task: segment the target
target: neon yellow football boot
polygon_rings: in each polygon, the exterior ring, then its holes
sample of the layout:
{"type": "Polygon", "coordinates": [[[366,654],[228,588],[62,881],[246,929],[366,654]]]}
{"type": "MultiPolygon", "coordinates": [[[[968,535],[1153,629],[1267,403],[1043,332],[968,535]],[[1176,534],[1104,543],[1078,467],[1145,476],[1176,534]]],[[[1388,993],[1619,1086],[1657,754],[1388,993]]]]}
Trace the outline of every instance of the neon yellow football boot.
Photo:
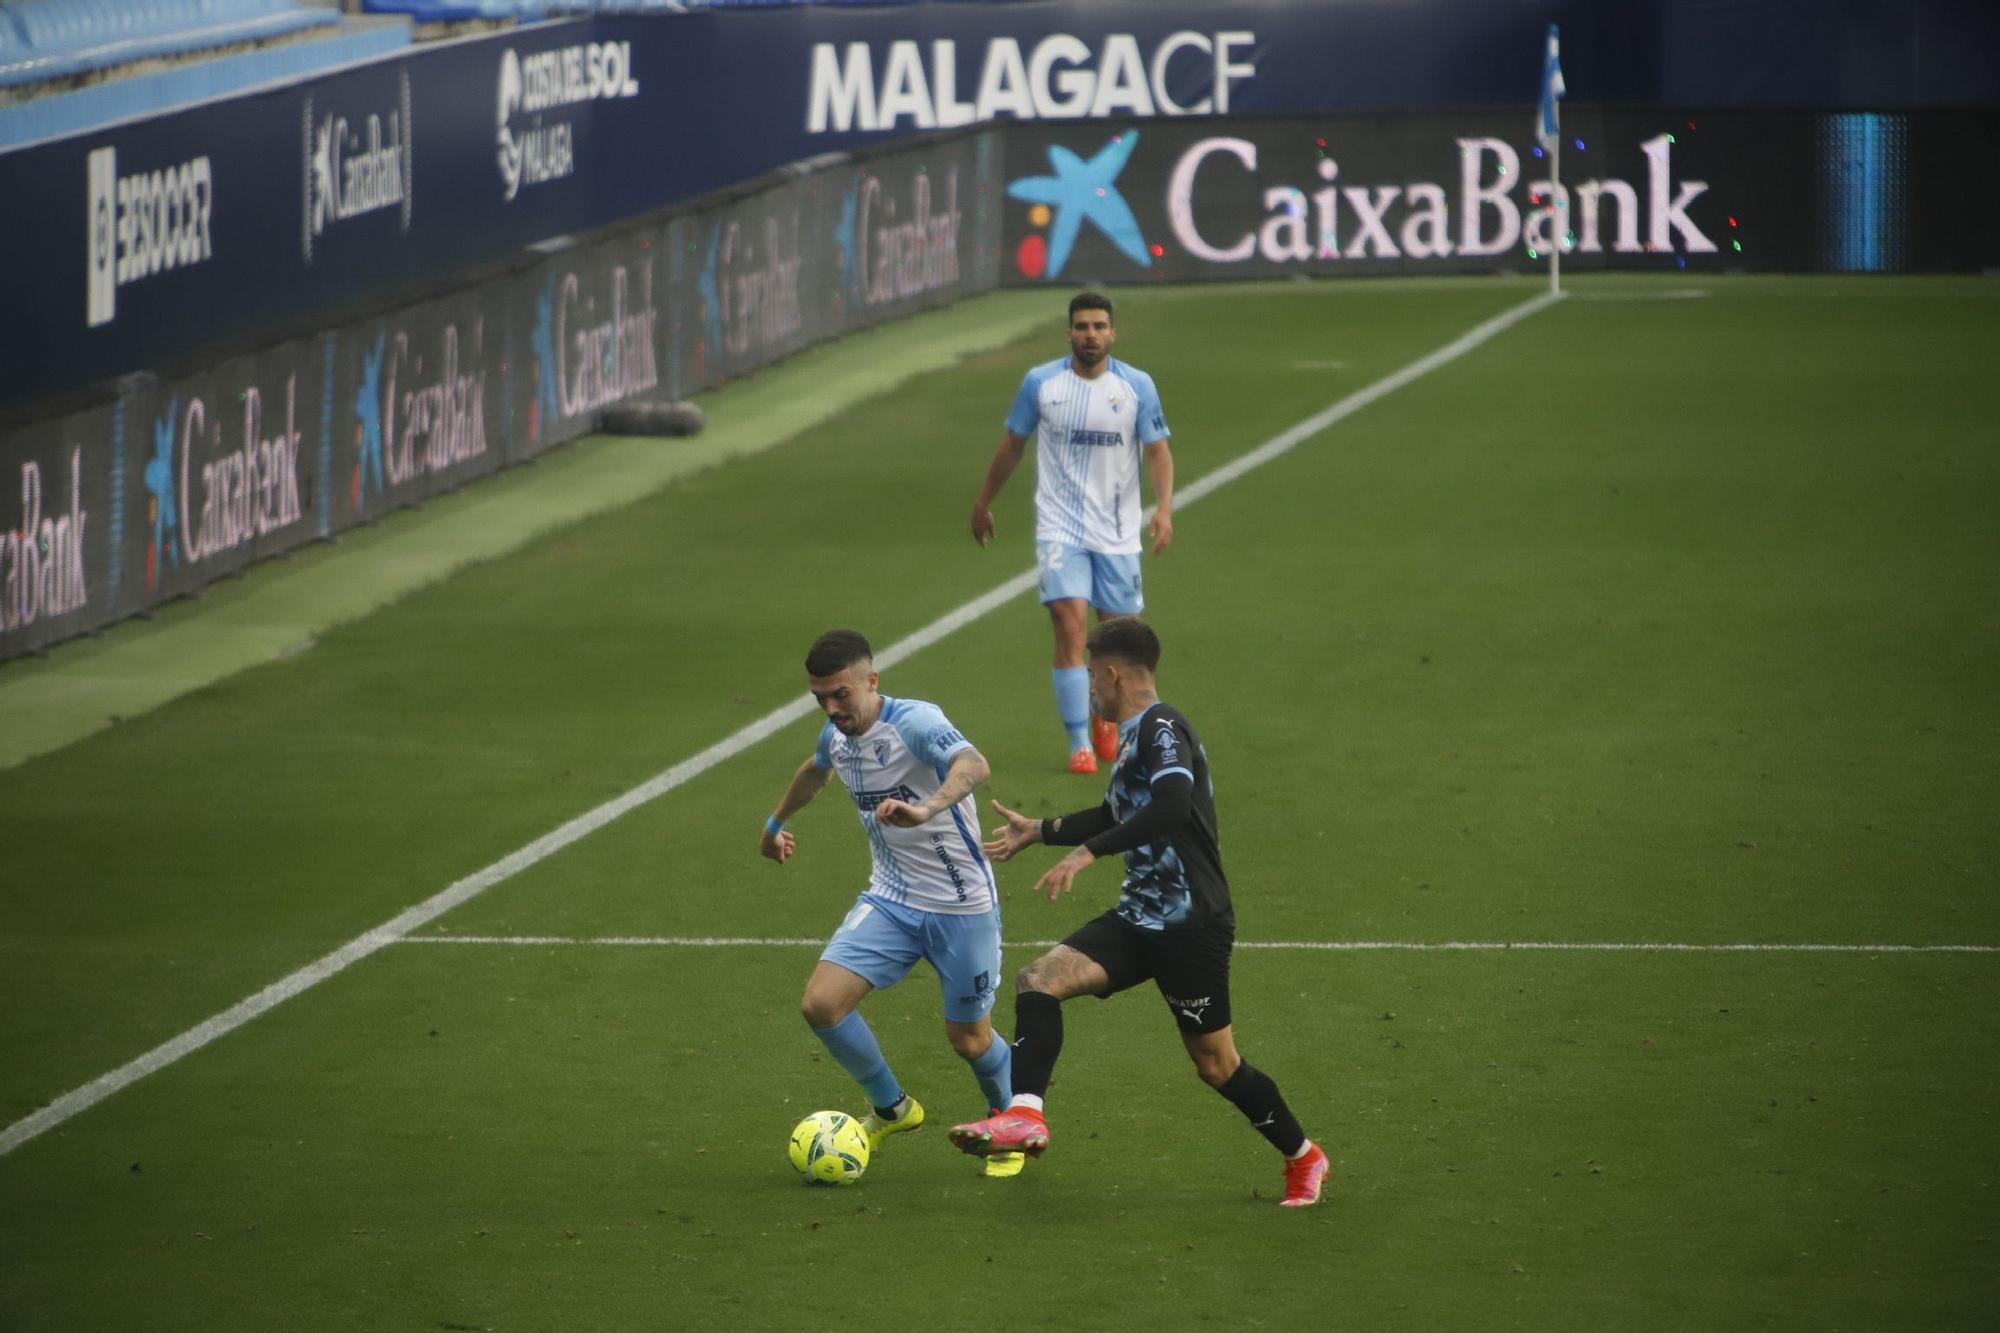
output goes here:
{"type": "Polygon", "coordinates": [[[861,1120],[861,1125],[868,1138],[871,1157],[880,1150],[883,1142],[890,1135],[917,1131],[922,1127],[925,1119],[924,1109],[914,1098],[905,1093],[903,1111],[895,1120],[886,1120],[872,1111],[861,1120]]]}
{"type": "Polygon", "coordinates": [[[1005,1151],[988,1155],[983,1159],[982,1176],[986,1178],[1009,1178],[1021,1174],[1025,1167],[1026,1157],[1025,1153],[1017,1151],[1005,1151]]]}

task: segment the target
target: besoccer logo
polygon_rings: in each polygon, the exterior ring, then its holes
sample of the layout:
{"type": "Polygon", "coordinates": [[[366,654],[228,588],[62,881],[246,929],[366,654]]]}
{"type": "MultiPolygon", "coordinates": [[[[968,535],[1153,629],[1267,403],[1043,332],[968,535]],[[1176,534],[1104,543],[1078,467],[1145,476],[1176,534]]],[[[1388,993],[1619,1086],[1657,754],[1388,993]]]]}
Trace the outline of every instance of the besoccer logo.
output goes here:
{"type": "Polygon", "coordinates": [[[1137,144],[1138,132],[1129,130],[1116,135],[1088,161],[1060,145],[1049,145],[1048,157],[1055,174],[1017,179],[1006,186],[1009,197],[1032,203],[1028,219],[1035,228],[1047,228],[1046,238],[1039,230],[1024,237],[1016,253],[1016,265],[1025,277],[1059,278],[1071,254],[1083,223],[1087,220],[1121,252],[1144,268],[1150,268],[1152,256],[1131,210],[1114,185],[1137,144]]]}

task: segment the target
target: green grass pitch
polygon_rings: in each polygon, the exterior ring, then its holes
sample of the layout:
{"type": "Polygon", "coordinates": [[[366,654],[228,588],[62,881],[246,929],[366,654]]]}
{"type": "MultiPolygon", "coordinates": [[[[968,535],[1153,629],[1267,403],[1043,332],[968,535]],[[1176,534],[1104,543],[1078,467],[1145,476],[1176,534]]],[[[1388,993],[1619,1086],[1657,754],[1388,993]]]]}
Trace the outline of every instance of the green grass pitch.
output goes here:
{"type": "MultiPolygon", "coordinates": [[[[1056,1145],[1017,1180],[987,1183],[942,1131],[978,1111],[975,1084],[946,1047],[928,969],[864,1008],[934,1128],[888,1145],[854,1189],[803,1189],[784,1158],[793,1121],[861,1098],[797,1017],[810,946],[463,942],[461,938],[823,938],[865,878],[865,845],[836,790],[793,821],[801,853],[782,869],[755,856],[757,829],[815,732],[802,720],[0,1158],[0,1329],[1993,1328],[2000,1312],[2000,408],[2000,286],[1991,281],[1573,278],[1572,296],[1184,510],[1174,550],[1146,567],[1165,690],[1207,741],[1243,941],[1234,965],[1238,1039],[1338,1162],[1324,1207],[1280,1211],[1275,1154],[1194,1076],[1155,997],[1073,1003],[1050,1106],[1056,1145]],[[1367,943],[1862,945],[1845,951],[1326,948],[1367,943]]],[[[0,774],[0,1128],[129,1061],[799,696],[806,643],[837,623],[891,644],[1030,566],[1031,472],[1002,496],[994,548],[969,541],[966,513],[1022,369],[1062,351],[1057,293],[1046,333],[920,378],[789,441],[557,532],[323,634],[310,651],[250,670],[0,774]]],[[[1120,292],[1120,353],[1158,378],[1183,486],[1536,294],[1535,283],[1487,279],[1120,292]]],[[[988,795],[1039,814],[1090,803],[1102,786],[1062,772],[1043,613],[1024,595],[885,672],[886,692],[937,700],[994,763],[988,795]]],[[[1047,852],[1000,868],[1010,966],[1112,901],[1114,866],[1054,906],[1029,893],[1047,852]]]]}

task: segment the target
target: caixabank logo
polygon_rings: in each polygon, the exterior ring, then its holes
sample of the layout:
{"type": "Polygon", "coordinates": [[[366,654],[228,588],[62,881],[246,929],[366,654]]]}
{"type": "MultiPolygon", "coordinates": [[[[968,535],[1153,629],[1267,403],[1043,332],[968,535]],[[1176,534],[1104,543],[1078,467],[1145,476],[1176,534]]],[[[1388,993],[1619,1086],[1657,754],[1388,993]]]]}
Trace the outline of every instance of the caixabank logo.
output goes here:
{"type": "Polygon", "coordinates": [[[1139,131],[1127,130],[1113,135],[1086,159],[1060,143],[1049,144],[1046,151],[1051,173],[1010,180],[1006,191],[1009,197],[1031,204],[1026,217],[1031,229],[1014,246],[1015,265],[1024,278],[1054,280],[1063,275],[1086,223],[1111,246],[1142,269],[1150,267],[1155,248],[1149,249],[1132,209],[1118,189],[1118,180],[1139,144],[1139,131]]]}
{"type": "Polygon", "coordinates": [[[549,439],[559,425],[658,386],[656,332],[660,311],[654,300],[653,261],[647,256],[630,265],[617,263],[555,269],[548,274],[534,302],[534,316],[529,336],[533,370],[527,429],[530,444],[549,439]]]}
{"type": "Polygon", "coordinates": [[[856,172],[842,192],[840,214],[832,235],[839,260],[836,297],[841,306],[859,308],[887,306],[949,288],[961,281],[959,253],[962,218],[959,166],[948,164],[934,171],[921,164],[912,170],[906,186],[866,168],[856,172]]]}
{"type": "Polygon", "coordinates": [[[301,459],[303,436],[297,425],[297,374],[284,378],[282,421],[257,382],[216,388],[207,393],[172,394],[153,424],[153,452],[143,471],[151,533],[146,555],[147,591],[156,591],[166,570],[198,566],[304,520],[301,459]]]}
{"type": "Polygon", "coordinates": [[[1608,267],[1644,267],[1722,253],[1717,238],[1736,223],[1704,179],[1686,179],[1674,156],[1688,150],[1672,133],[1599,133],[1596,146],[1576,137],[1559,186],[1503,137],[1445,117],[1416,117],[1387,124],[1264,122],[1219,126],[1156,125],[1103,137],[1037,136],[1051,171],[1010,181],[1006,194],[1030,207],[1007,215],[1006,234],[1018,275],[1031,281],[1128,279],[1143,274],[1168,278],[1401,271],[1465,271],[1545,258],[1560,236],[1564,253],[1601,258],[1608,267]]]}
{"type": "Polygon", "coordinates": [[[804,264],[805,220],[796,202],[784,197],[737,211],[709,223],[695,286],[700,308],[700,338],[694,349],[696,378],[707,376],[711,365],[722,367],[757,358],[797,338],[805,325],[799,282],[804,264]]]}
{"type": "Polygon", "coordinates": [[[357,516],[382,507],[385,497],[425,477],[442,474],[484,457],[488,451],[486,419],[487,372],[483,320],[474,316],[464,326],[452,320],[433,332],[386,326],[359,347],[354,410],[354,460],[348,476],[350,507],[357,516]]]}
{"type": "Polygon", "coordinates": [[[83,609],[88,602],[89,580],[86,571],[86,531],[90,514],[84,504],[83,448],[71,445],[68,455],[45,473],[41,459],[30,457],[19,463],[20,499],[17,525],[0,502],[0,635],[83,609]]]}
{"type": "Polygon", "coordinates": [[[302,252],[306,262],[312,263],[316,246],[328,227],[370,214],[394,211],[402,233],[410,230],[414,200],[414,148],[411,86],[407,71],[399,76],[397,97],[393,105],[320,109],[309,90],[303,104],[303,187],[302,252]]]}

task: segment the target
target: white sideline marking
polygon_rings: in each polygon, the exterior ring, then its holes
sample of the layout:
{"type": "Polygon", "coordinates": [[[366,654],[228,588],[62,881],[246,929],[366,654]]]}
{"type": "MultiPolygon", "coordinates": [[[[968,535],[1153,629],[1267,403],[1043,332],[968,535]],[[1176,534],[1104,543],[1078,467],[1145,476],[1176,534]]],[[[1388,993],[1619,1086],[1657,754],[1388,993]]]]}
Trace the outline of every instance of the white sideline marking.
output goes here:
{"type": "MultiPolygon", "coordinates": [[[[519,873],[752,746],[815,710],[803,695],[641,785],[573,819],[499,861],[459,881],[331,953],[123,1065],[74,1090],[0,1131],[0,1157],[124,1088],[186,1056],[519,873]]],[[[1176,493],[1180,509],[1290,450],[1309,437],[1463,355],[1561,298],[1545,292],[1488,320],[1439,349],[1325,409],[1176,493]]],[[[878,667],[889,667],[940,640],[1037,584],[1037,573],[1031,568],[876,654],[878,667]]]]}
{"type": "MultiPolygon", "coordinates": [[[[1237,941],[1236,949],[1279,951],[1544,952],[1827,953],[1860,954],[2000,954],[2000,945],[1948,944],[1727,943],[1640,942],[1385,941],[1237,941]]],[[[610,936],[602,937],[429,935],[402,937],[397,943],[532,946],[682,947],[695,948],[758,947],[824,947],[824,938],[667,936],[610,936]]],[[[1003,949],[1050,948],[1059,940],[1004,941],[1003,949]]]]}

